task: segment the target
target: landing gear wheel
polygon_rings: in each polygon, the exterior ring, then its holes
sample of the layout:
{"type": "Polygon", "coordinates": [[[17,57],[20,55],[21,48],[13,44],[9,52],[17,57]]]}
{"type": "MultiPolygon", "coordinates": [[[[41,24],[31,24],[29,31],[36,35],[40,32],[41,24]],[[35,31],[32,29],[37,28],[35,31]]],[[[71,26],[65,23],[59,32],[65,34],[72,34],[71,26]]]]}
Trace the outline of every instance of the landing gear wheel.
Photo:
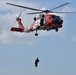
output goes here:
{"type": "Polygon", "coordinates": [[[38,36],[38,33],[35,33],[35,36],[38,36]]]}
{"type": "Polygon", "coordinates": [[[36,36],[38,36],[37,29],[35,35],[36,36]]]}
{"type": "Polygon", "coordinates": [[[58,28],[54,29],[57,31],[55,32],[58,32],[58,28]]]}
{"type": "Polygon", "coordinates": [[[45,30],[46,28],[47,27],[42,28],[45,30]]]}

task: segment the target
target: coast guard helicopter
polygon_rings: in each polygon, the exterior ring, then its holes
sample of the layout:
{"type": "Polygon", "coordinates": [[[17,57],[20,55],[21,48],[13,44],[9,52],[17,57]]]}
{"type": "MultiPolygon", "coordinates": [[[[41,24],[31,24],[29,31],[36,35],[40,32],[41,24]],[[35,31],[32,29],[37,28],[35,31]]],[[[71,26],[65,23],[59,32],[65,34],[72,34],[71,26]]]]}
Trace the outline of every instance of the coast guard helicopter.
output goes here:
{"type": "Polygon", "coordinates": [[[21,17],[22,11],[16,19],[17,23],[18,21],[19,27],[13,27],[12,26],[11,31],[20,32],[27,32],[27,33],[31,32],[36,31],[35,36],[39,36],[38,35],[37,31],[40,30],[48,30],[46,31],[52,30],[56,30],[54,31],[58,32],[58,29],[62,27],[63,21],[60,16],[58,16],[51,13],[73,13],[71,12],[54,12],[53,10],[57,9],[58,8],[62,7],[69,4],[70,3],[65,3],[50,10],[42,10],[28,7],[15,4],[10,3],[6,3],[6,4],[14,6],[28,9],[36,11],[37,12],[27,13],[28,14],[39,14],[39,16],[38,17],[34,17],[34,22],[27,28],[25,28],[21,21],[20,15],[21,17]]]}

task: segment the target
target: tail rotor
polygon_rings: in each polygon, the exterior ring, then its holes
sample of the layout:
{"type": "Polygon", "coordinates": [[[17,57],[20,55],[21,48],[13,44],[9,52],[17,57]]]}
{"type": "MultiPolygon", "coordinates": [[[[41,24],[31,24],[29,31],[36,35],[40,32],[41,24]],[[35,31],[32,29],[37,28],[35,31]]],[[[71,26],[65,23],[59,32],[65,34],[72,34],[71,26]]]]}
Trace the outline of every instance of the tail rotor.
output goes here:
{"type": "Polygon", "coordinates": [[[14,16],[16,17],[16,20],[13,25],[15,25],[15,22],[16,24],[18,17],[19,19],[22,14],[22,10],[19,14],[19,15],[14,16]]]}
{"type": "Polygon", "coordinates": [[[19,18],[22,14],[22,10],[20,13],[16,18],[19,18]]]}

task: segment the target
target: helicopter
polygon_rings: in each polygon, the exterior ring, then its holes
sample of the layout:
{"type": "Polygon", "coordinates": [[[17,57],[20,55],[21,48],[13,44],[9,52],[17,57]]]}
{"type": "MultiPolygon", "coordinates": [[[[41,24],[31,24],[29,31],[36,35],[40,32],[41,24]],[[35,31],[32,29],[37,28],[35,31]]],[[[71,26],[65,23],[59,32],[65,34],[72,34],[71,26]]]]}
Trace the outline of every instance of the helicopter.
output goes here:
{"type": "Polygon", "coordinates": [[[31,25],[26,28],[24,26],[21,21],[23,20],[20,18],[20,15],[21,17],[22,11],[19,15],[16,19],[17,23],[18,21],[19,27],[13,27],[12,26],[11,31],[20,32],[25,32],[27,33],[31,32],[36,31],[35,36],[39,36],[38,35],[37,31],[40,30],[47,30],[45,31],[56,30],[54,31],[58,32],[58,29],[63,27],[62,23],[63,25],[63,21],[61,17],[57,15],[51,13],[74,13],[72,12],[53,12],[55,11],[52,11],[56,9],[67,5],[71,3],[66,2],[68,3],[65,3],[54,8],[50,10],[42,10],[33,8],[20,5],[10,3],[6,3],[6,4],[18,7],[28,9],[35,11],[36,12],[28,13],[26,14],[40,14],[38,15],[40,16],[34,17],[34,21],[31,25]]]}

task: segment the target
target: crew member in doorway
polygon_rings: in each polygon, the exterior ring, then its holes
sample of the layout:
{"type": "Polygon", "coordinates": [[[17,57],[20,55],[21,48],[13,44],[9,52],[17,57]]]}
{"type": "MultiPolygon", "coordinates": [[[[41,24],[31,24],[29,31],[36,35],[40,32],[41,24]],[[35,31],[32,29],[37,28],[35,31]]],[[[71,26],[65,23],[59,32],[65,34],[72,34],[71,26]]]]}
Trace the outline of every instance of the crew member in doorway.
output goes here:
{"type": "Polygon", "coordinates": [[[43,15],[45,14],[41,15],[40,26],[43,26],[44,25],[45,15],[43,15]]]}
{"type": "Polygon", "coordinates": [[[37,56],[37,59],[35,61],[35,66],[37,69],[39,61],[38,57],[37,56]]]}

